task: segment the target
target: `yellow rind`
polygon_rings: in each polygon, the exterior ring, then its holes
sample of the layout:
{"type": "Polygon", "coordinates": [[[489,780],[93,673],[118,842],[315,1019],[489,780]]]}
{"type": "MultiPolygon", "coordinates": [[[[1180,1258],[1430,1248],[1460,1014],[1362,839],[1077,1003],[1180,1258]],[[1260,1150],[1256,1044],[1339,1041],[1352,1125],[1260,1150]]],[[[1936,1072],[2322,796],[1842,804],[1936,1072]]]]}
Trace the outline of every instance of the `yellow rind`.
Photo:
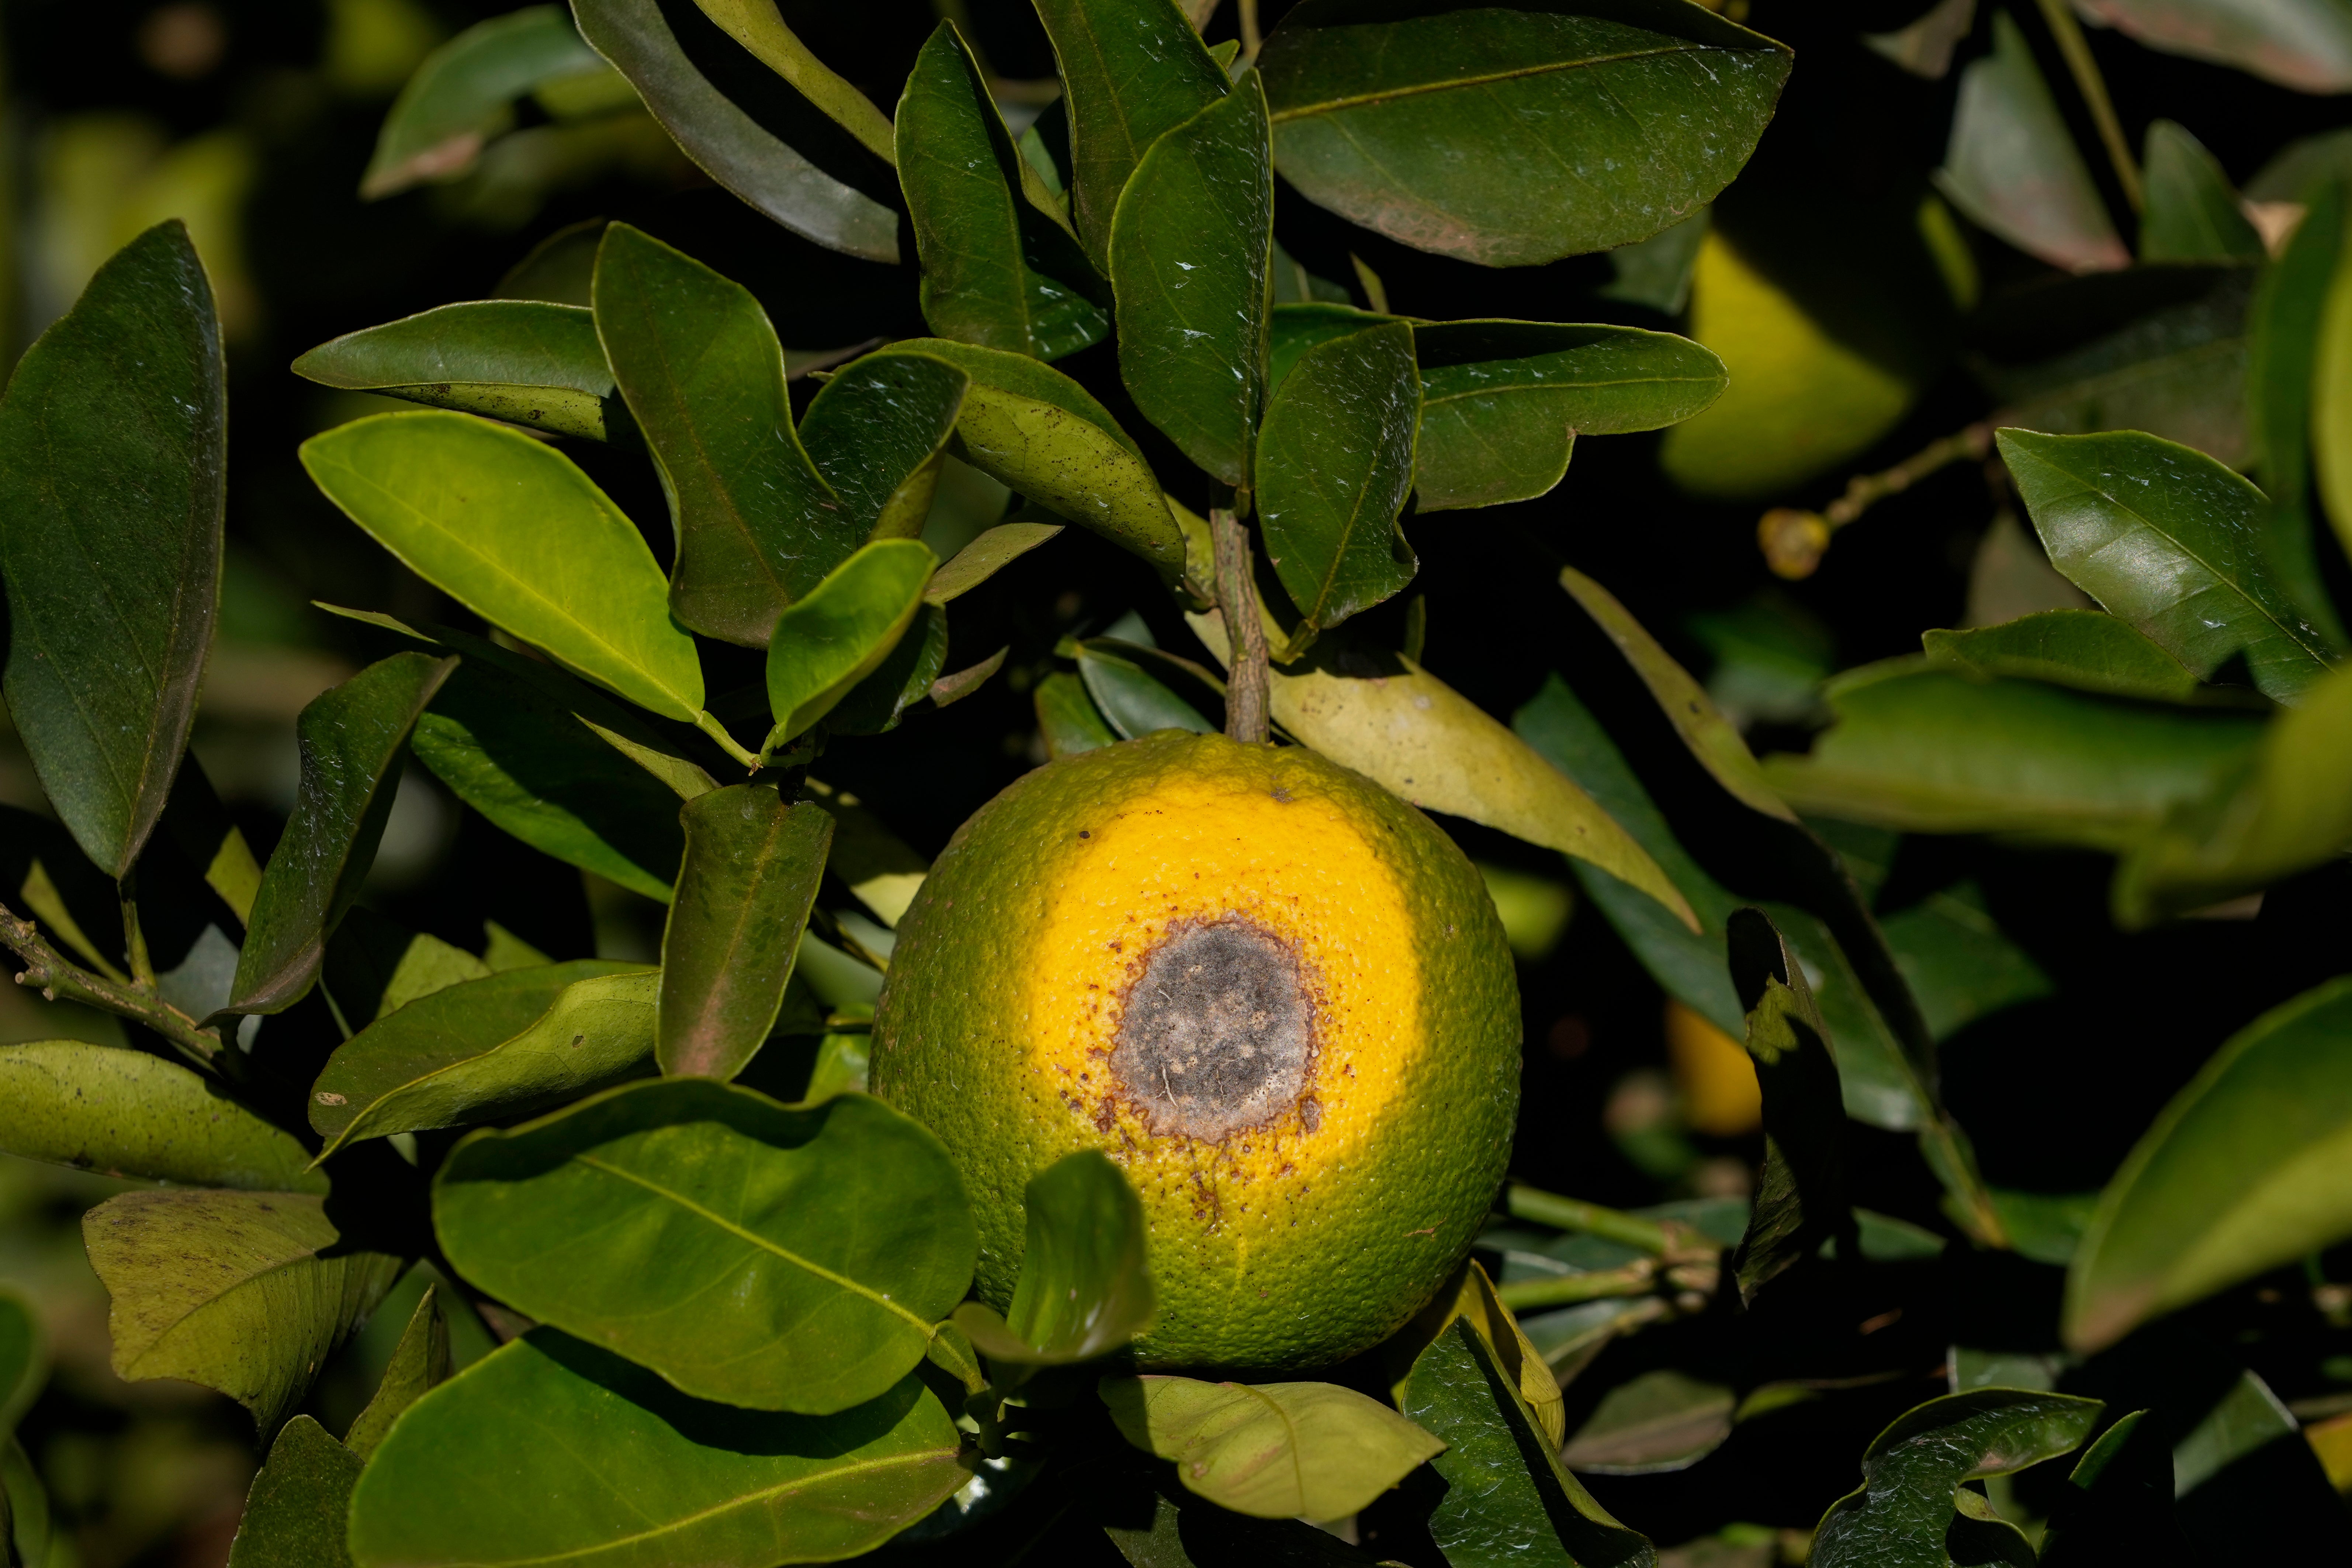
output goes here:
{"type": "Polygon", "coordinates": [[[873,1090],[938,1133],[961,1167],[982,1235],[977,1294],[1000,1311],[1010,1300],[1025,1238],[1023,1192],[1029,1178],[1070,1151],[1100,1147],[1122,1167],[1143,1200],[1160,1312],[1136,1353],[1145,1365],[1275,1370],[1328,1364],[1370,1347],[1403,1324],[1466,1254],[1505,1169],[1517,1101],[1519,1010],[1508,946],[1476,871],[1446,837],[1403,800],[1312,752],[1169,733],[1059,760],[1020,779],[961,829],[903,918],[873,1034],[873,1090]],[[1246,919],[1292,947],[1315,1013],[1307,1094],[1268,1122],[1213,1143],[1154,1130],[1149,1105],[1114,1082],[1108,1065],[1124,993],[1156,943],[1186,923],[1246,919]]]}

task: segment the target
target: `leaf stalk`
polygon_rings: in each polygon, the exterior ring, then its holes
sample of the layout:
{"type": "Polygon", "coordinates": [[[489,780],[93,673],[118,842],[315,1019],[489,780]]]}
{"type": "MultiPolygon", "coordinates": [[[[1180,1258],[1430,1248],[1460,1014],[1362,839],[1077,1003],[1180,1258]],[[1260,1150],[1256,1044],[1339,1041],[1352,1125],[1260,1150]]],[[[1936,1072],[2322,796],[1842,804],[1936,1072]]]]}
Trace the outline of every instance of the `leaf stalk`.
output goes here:
{"type": "Polygon", "coordinates": [[[35,925],[0,904],[0,943],[15,952],[26,967],[16,977],[17,984],[37,988],[46,999],[79,1002],[131,1019],[163,1037],[200,1065],[212,1066],[222,1046],[221,1037],[151,992],[96,976],[64,960],[45,940],[35,925]]]}

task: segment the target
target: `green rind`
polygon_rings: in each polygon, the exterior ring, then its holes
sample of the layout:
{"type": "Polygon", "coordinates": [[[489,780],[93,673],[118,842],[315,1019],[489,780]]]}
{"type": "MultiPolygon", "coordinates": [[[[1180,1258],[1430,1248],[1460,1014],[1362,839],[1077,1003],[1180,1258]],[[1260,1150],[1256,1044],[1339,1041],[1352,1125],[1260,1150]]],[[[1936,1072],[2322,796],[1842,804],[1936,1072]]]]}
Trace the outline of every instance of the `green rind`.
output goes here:
{"type": "Polygon", "coordinates": [[[1366,1143],[1260,1211],[1288,1217],[1269,1246],[1249,1223],[1207,1230],[1134,1158],[1123,1166],[1142,1194],[1150,1230],[1147,1257],[1160,1299],[1153,1329],[1133,1345],[1139,1365],[1268,1371],[1329,1365],[1374,1344],[1402,1325],[1438,1289],[1467,1251],[1505,1170],[1518,1099],[1518,1007],[1515,973],[1503,930],[1475,867],[1424,816],[1374,784],[1304,748],[1239,747],[1221,736],[1159,736],[1066,757],[1022,778],[961,828],[902,919],[873,1035],[873,1092],[938,1134],[961,1168],[982,1234],[976,1294],[999,1312],[1010,1304],[1025,1242],[1024,1192],[1030,1178],[1072,1151],[1112,1144],[1073,1118],[1039,1116],[1020,1093],[1028,951],[1083,828],[1124,803],[1201,769],[1249,770],[1267,789],[1337,802],[1373,843],[1420,917],[1415,940],[1423,973],[1423,1023],[1383,1124],[1366,1143]]]}

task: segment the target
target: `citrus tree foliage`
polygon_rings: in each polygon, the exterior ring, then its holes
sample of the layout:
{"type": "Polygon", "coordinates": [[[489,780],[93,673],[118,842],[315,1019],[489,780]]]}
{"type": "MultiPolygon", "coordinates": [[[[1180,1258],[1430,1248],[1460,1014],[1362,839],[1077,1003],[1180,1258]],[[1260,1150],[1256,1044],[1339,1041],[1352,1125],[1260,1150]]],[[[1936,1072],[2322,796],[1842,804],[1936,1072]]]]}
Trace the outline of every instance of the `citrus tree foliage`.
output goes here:
{"type": "MultiPolygon", "coordinates": [[[[1822,1567],[2269,1559],[2352,1472],[2340,1402],[2284,1406],[2240,1346],[2348,1370],[2352,1010],[2340,941],[2288,992],[2249,1004],[2098,1192],[2007,1186],[1945,1082],[1943,1042],[2063,983],[2000,925],[1980,887],[1895,844],[2021,843],[2106,890],[2073,953],[2190,915],[2315,909],[2352,840],[2352,674],[2342,669],[2352,528],[2352,280],[2341,139],[2294,148],[2246,193],[2171,119],[2128,144],[2074,15],[1943,5],[1843,43],[1952,91],[1942,162],[1859,201],[1759,155],[1794,56],[1722,8],[1669,0],[1299,0],[1262,37],[1257,4],[1036,0],[1052,82],[1000,78],[959,5],[905,48],[901,96],[877,103],[761,0],[575,0],[482,22],[431,55],[394,104],[361,185],[371,198],[461,174],[533,112],[651,115],[700,174],[783,232],[907,282],[929,331],[819,352],[782,341],[761,294],[696,247],[618,220],[568,229],[501,291],[342,335],[293,362],[311,382],[411,402],[312,434],[299,463],[349,524],[471,618],[461,627],[349,606],[377,657],[302,711],[291,816],[260,854],[186,751],[221,591],[227,393],[213,285],[175,221],[131,239],[16,367],[0,415],[6,705],[57,821],[12,816],[1,933],[31,986],[128,1019],[127,1046],[56,1040],[0,1048],[0,1149],[146,1182],[85,1218],[122,1377],[185,1379],[242,1403],[262,1447],[234,1563],[692,1565],[929,1560],[1655,1564],[1657,1545],[1612,1511],[1614,1479],[1687,1469],[1727,1442],[1817,1445],[1811,1413],[1871,1416],[1804,1498],[1688,1492],[1673,1537],[1822,1567]],[[1568,860],[1586,903],[1696,1039],[1754,1064],[1756,1196],[1627,1212],[1512,1183],[1472,1260],[1375,1354],[1282,1383],[1127,1364],[1154,1311],[1142,1207],[1113,1160],[1072,1155],[1029,1184],[1027,1249],[1008,1307],[971,1300],[981,1241],[959,1173],[926,1126],[863,1091],[873,1003],[925,862],[824,770],[1009,674],[957,636],[959,598],[1087,533],[1192,629],[1191,653],[1118,626],[1067,639],[1030,688],[1041,759],[1177,728],[1313,749],[1427,810],[1568,860]],[[1578,439],[1649,432],[1667,482],[1759,523],[1771,570],[1802,580],[1869,507],[1958,460],[1988,465],[2001,496],[1966,615],[1835,677],[1787,617],[1644,625],[1659,589],[1524,560],[1476,511],[1565,493],[1592,529],[1643,527],[1575,489],[1578,439]],[[522,846],[667,908],[656,962],[538,951],[498,930],[479,953],[403,927],[362,897],[410,765],[522,846]],[[1491,712],[1426,669],[1422,551],[1493,538],[1490,573],[1543,574],[1558,656],[1491,712]],[[314,1379],[408,1270],[436,1271],[372,1402],[339,1437],[303,1410],[314,1379]],[[1395,310],[1370,257],[1601,279],[1525,320],[1463,287],[1444,317],[1395,310]],[[1914,427],[1963,357],[1995,417],[1947,433],[1914,427]],[[1930,445],[1830,500],[1822,485],[1906,429],[1930,445]],[[1937,1303],[1927,1360],[1873,1352],[1910,1301],[1937,1303]],[[481,1319],[499,1346],[452,1375],[448,1314],[481,1319]],[[995,486],[982,528],[937,527],[945,492],[995,486]]],[[[2352,27],[2322,1],[2083,0],[2102,27],[2312,93],[2352,87],[2352,27]]],[[[43,1483],[12,1437],[0,1460],[13,1561],[51,1562],[43,1483]]],[[[42,1377],[31,1317],[0,1297],[0,1408],[13,1424],[42,1377]]]]}

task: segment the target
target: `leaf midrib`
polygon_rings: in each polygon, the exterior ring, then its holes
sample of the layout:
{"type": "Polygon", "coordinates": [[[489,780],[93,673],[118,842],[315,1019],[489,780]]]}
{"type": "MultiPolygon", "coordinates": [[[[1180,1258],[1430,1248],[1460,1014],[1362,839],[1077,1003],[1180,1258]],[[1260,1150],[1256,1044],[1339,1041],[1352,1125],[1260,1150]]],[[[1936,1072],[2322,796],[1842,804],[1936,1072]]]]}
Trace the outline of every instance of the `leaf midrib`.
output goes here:
{"type": "Polygon", "coordinates": [[[674,1204],[692,1215],[788,1263],[889,1312],[916,1328],[928,1341],[933,1331],[931,1322],[863,1283],[817,1264],[672,1189],[588,1154],[575,1154],[571,1157],[578,1164],[626,1181],[674,1204]]]}
{"type": "Polygon", "coordinates": [[[1572,393],[1627,387],[1703,385],[1718,379],[1706,376],[1660,376],[1550,382],[1515,382],[1491,385],[1429,397],[1424,393],[1422,405],[1425,408],[1468,399],[1517,393],[1572,393]]]}
{"type": "Polygon", "coordinates": [[[1705,45],[1686,44],[1665,47],[1656,47],[1489,72],[1323,99],[1292,109],[1273,110],[1270,122],[1276,124],[1417,97],[1575,70],[1593,68],[1636,60],[1705,51],[1728,53],[1768,51],[1735,51],[1705,45]]]}

